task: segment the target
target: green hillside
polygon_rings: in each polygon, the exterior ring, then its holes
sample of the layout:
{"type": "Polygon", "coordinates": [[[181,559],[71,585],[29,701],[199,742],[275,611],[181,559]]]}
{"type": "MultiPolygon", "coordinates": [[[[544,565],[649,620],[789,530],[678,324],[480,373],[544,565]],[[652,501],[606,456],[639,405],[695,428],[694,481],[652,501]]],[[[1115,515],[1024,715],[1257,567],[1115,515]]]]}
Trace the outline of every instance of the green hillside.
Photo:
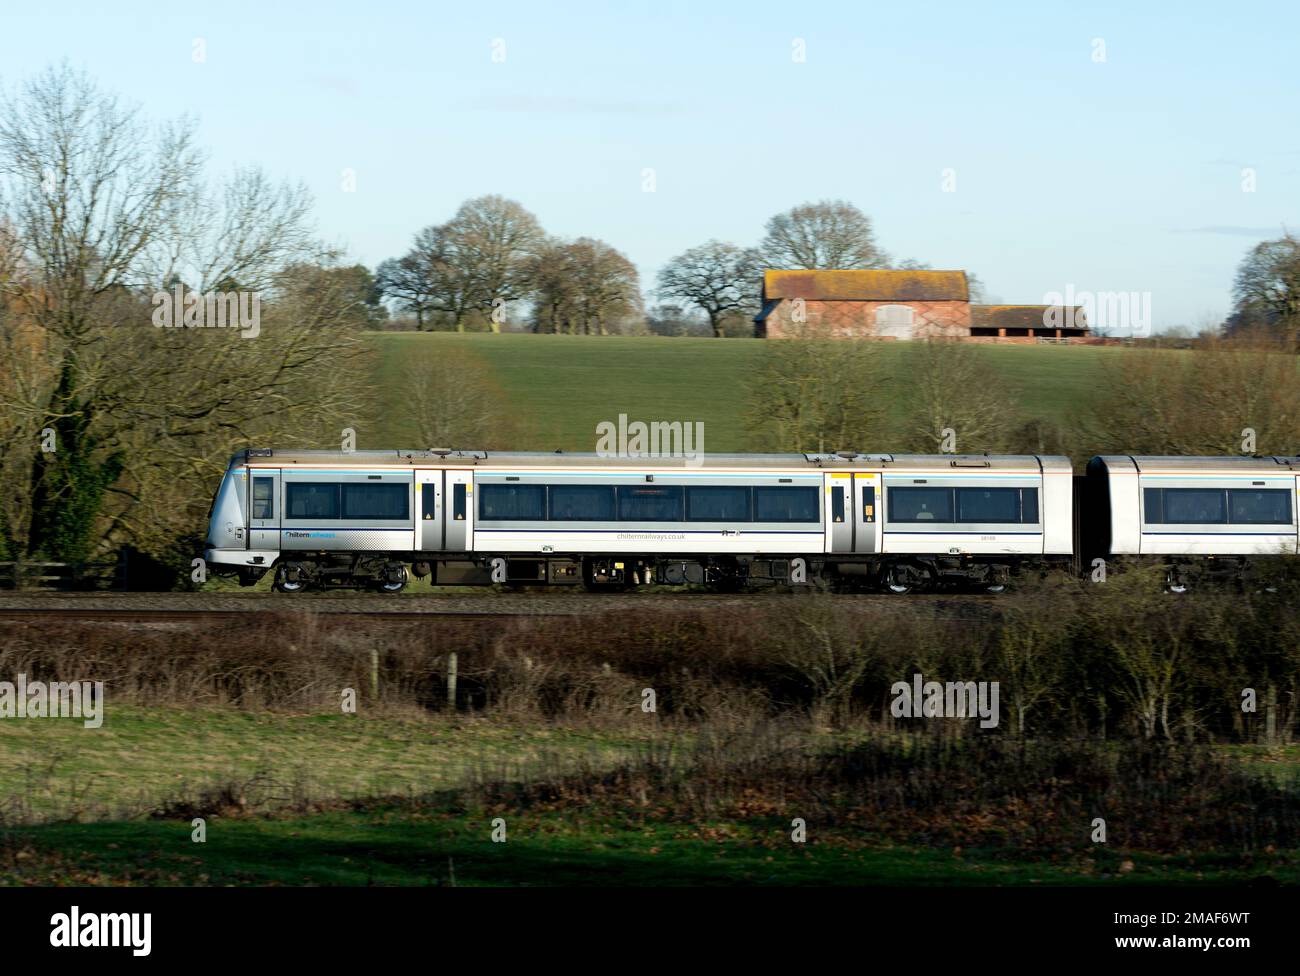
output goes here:
{"type": "MultiPolygon", "coordinates": [[[[378,384],[384,403],[381,436],[370,442],[405,446],[402,417],[410,410],[398,378],[400,367],[418,357],[436,358],[451,349],[472,354],[488,367],[513,409],[524,420],[527,442],[516,447],[534,449],[594,450],[596,424],[625,413],[634,421],[701,421],[705,423],[706,449],[715,453],[746,449],[742,421],[746,392],[745,382],[763,356],[764,340],[748,339],[620,337],[514,334],[376,333],[374,338],[382,354],[378,384]]],[[[1036,418],[1063,423],[1095,394],[1104,361],[1125,351],[1116,347],[1002,346],[983,345],[977,348],[1005,379],[1006,387],[1023,407],[1026,421],[1036,418]]],[[[886,365],[903,350],[894,343],[878,343],[878,353],[886,365]]],[[[865,444],[864,451],[884,447],[865,444]]]]}

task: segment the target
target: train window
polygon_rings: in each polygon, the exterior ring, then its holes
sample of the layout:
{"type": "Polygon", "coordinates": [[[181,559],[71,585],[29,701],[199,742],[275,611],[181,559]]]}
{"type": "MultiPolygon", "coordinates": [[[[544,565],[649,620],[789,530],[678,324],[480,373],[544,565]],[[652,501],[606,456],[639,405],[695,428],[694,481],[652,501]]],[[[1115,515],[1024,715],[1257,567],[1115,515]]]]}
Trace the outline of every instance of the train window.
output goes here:
{"type": "Polygon", "coordinates": [[[1038,498],[1039,492],[1037,488],[1022,488],[1021,493],[1021,522],[1027,524],[1037,524],[1039,520],[1039,509],[1038,498]]]}
{"type": "Polygon", "coordinates": [[[844,488],[837,486],[831,489],[831,522],[844,522],[844,488]]]}
{"type": "Polygon", "coordinates": [[[953,523],[952,491],[946,488],[892,487],[888,491],[889,517],[890,522],[924,522],[953,523]]]}
{"type": "Polygon", "coordinates": [[[437,486],[431,483],[427,483],[422,486],[422,515],[424,520],[431,520],[435,519],[437,512],[437,486]]]}
{"type": "Polygon", "coordinates": [[[272,519],[274,515],[273,492],[274,479],[269,477],[254,477],[252,492],[252,519],[272,519]]]}
{"type": "Polygon", "coordinates": [[[754,520],[758,522],[820,522],[818,507],[820,493],[818,487],[754,487],[754,520]]]}
{"type": "Polygon", "coordinates": [[[353,520],[385,520],[392,521],[409,519],[409,485],[402,483],[343,483],[342,488],[342,506],[343,518],[353,520]]]}
{"type": "Polygon", "coordinates": [[[863,518],[864,522],[875,522],[875,490],[874,486],[867,486],[863,488],[863,518]]]}
{"type": "Polygon", "coordinates": [[[467,486],[463,483],[458,483],[453,486],[453,520],[465,520],[467,513],[467,486]]]}
{"type": "Polygon", "coordinates": [[[1292,525],[1290,491],[1286,489],[1229,489],[1228,494],[1230,522],[1245,524],[1275,524],[1292,525]]]}
{"type": "Polygon", "coordinates": [[[998,488],[972,487],[956,489],[957,521],[965,523],[1017,523],[1021,522],[1020,503],[1020,490],[1016,488],[998,488]]]}
{"type": "Polygon", "coordinates": [[[614,489],[610,486],[588,485],[551,485],[549,489],[549,517],[553,520],[580,521],[614,521],[614,489]]]}
{"type": "Polygon", "coordinates": [[[540,485],[516,485],[487,484],[479,486],[479,520],[515,520],[536,521],[545,519],[546,488],[540,485]]]}
{"type": "Polygon", "coordinates": [[[1227,524],[1225,490],[1219,489],[1145,488],[1144,493],[1145,517],[1147,524],[1227,524]]]}
{"type": "Polygon", "coordinates": [[[700,486],[686,488],[687,521],[751,521],[751,497],[749,488],[737,486],[700,486]]]}
{"type": "Polygon", "coordinates": [[[1164,522],[1163,509],[1163,490],[1158,488],[1145,488],[1143,493],[1144,499],[1144,521],[1148,524],[1160,524],[1164,522]]]}
{"type": "Polygon", "coordinates": [[[286,517],[290,519],[338,519],[340,514],[339,501],[339,485],[318,483],[288,483],[285,488],[286,498],[286,517]]]}
{"type": "Polygon", "coordinates": [[[648,486],[621,486],[617,488],[618,516],[621,521],[683,521],[683,489],[678,486],[648,486]]]}

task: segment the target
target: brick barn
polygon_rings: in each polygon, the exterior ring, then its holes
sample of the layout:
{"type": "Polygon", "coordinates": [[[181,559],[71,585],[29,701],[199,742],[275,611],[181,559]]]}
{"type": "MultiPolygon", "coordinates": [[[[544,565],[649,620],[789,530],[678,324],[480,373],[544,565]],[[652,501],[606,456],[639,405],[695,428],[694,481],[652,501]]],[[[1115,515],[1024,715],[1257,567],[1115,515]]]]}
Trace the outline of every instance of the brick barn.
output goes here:
{"type": "Polygon", "coordinates": [[[754,320],[756,338],[782,338],[805,334],[835,337],[901,340],[936,338],[953,338],[967,341],[1032,343],[1043,339],[1067,342],[1093,342],[1083,309],[1040,305],[972,305],[966,274],[962,271],[908,270],[768,270],[764,272],[761,310],[754,320]]]}

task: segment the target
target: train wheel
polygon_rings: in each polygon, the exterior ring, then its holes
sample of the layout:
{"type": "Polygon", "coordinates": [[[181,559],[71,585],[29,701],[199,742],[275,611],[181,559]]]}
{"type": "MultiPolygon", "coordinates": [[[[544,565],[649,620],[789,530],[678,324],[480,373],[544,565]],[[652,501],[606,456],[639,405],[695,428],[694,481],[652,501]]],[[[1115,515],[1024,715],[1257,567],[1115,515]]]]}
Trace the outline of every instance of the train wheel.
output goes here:
{"type": "Polygon", "coordinates": [[[300,574],[299,566],[282,565],[276,568],[273,589],[285,593],[299,593],[307,589],[309,584],[306,578],[300,574]]]}
{"type": "Polygon", "coordinates": [[[378,588],[381,592],[390,593],[399,593],[406,587],[409,577],[405,566],[400,564],[390,564],[385,570],[385,575],[378,581],[378,588]]]}
{"type": "Polygon", "coordinates": [[[892,564],[886,570],[883,577],[883,588],[886,592],[897,595],[905,595],[921,589],[921,577],[915,568],[904,564],[892,564]]]}
{"type": "Polygon", "coordinates": [[[1006,584],[1002,583],[993,583],[983,586],[983,592],[990,594],[1000,594],[1006,591],[1006,584]]]}

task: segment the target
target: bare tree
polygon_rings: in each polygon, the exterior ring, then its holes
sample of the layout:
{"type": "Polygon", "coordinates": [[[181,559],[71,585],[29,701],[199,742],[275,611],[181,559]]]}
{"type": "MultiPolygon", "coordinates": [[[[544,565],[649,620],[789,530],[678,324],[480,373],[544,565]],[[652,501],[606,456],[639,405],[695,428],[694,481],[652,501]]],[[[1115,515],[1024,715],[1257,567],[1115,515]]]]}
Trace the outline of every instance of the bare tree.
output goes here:
{"type": "Polygon", "coordinates": [[[1193,455],[1238,454],[1294,454],[1300,437],[1300,392],[1296,385],[1296,358],[1275,350],[1251,348],[1238,342],[1209,340],[1196,350],[1135,349],[1107,359],[1096,404],[1084,423],[1092,448],[1129,453],[1193,455]]]}
{"type": "Polygon", "coordinates": [[[912,424],[899,438],[907,449],[923,453],[954,452],[961,453],[994,452],[1005,450],[1017,413],[1016,406],[1001,377],[985,363],[978,349],[958,341],[937,339],[907,343],[897,364],[899,373],[894,386],[912,424]]]}
{"type": "Polygon", "coordinates": [[[434,309],[433,280],[422,259],[423,254],[414,250],[403,256],[381,262],[376,269],[376,282],[381,294],[396,303],[400,309],[416,315],[417,331],[423,331],[426,317],[434,309]]]}
{"type": "Polygon", "coordinates": [[[570,243],[554,243],[543,248],[530,266],[530,274],[536,289],[534,305],[534,329],[541,332],[606,335],[641,317],[643,312],[638,275],[634,265],[620,252],[605,242],[589,238],[581,238],[570,243]]]}
{"type": "Polygon", "coordinates": [[[405,309],[416,314],[418,327],[423,328],[426,315],[439,312],[456,331],[464,331],[470,319],[480,318],[494,331],[500,331],[501,315],[496,310],[535,291],[528,269],[545,239],[537,219],[518,203],[493,194],[464,202],[448,223],[426,227],[416,235],[411,250],[403,257],[383,262],[377,271],[383,293],[405,309]]]}
{"type": "Polygon", "coordinates": [[[490,368],[478,357],[462,349],[439,349],[436,355],[410,359],[399,372],[403,399],[411,408],[400,428],[409,431],[418,446],[425,448],[482,449],[508,450],[525,448],[527,439],[523,432],[528,426],[524,418],[509,406],[510,400],[495,381],[490,368]]]}
{"type": "Polygon", "coordinates": [[[714,337],[723,337],[722,321],[728,312],[754,311],[758,303],[760,267],[760,259],[754,250],[715,240],[686,251],[672,259],[658,274],[658,290],[661,295],[682,300],[698,307],[707,315],[714,337]]]}
{"type": "Polygon", "coordinates": [[[853,204],[842,200],[824,200],[814,203],[806,203],[771,217],[766,226],[766,235],[759,248],[767,265],[773,268],[808,269],[860,269],[885,267],[889,258],[876,244],[873,226],[869,217],[853,204]]]}
{"type": "Polygon", "coordinates": [[[474,306],[487,316],[491,330],[499,333],[502,319],[498,310],[508,302],[527,297],[533,291],[526,273],[528,259],[535,254],[544,241],[544,234],[536,218],[519,203],[497,195],[490,195],[469,200],[462,205],[450,224],[454,245],[454,258],[474,281],[474,306]]]}
{"type": "Polygon", "coordinates": [[[357,330],[332,327],[341,317],[338,289],[317,281],[309,295],[294,269],[333,261],[312,248],[305,227],[308,203],[300,187],[273,185],[254,170],[239,170],[213,192],[205,183],[189,126],[178,123],[152,127],[84,76],[65,67],[48,70],[0,104],[0,198],[14,259],[5,274],[0,341],[18,374],[0,385],[0,429],[15,432],[0,469],[0,529],[10,552],[75,560],[124,541],[160,553],[201,524],[212,481],[233,449],[255,438],[295,444],[314,439],[357,410],[366,385],[357,330]],[[155,328],[158,297],[170,297],[175,286],[186,296],[213,287],[257,292],[263,301],[257,338],[242,338],[239,329],[155,328]]]}
{"type": "Polygon", "coordinates": [[[1261,242],[1250,251],[1239,266],[1234,285],[1235,310],[1226,324],[1226,332],[1232,336],[1261,331],[1293,344],[1300,329],[1300,240],[1288,233],[1279,239],[1261,242]]]}
{"type": "Polygon", "coordinates": [[[820,338],[790,338],[764,343],[762,360],[749,379],[745,421],[753,450],[783,452],[824,452],[852,449],[868,453],[874,444],[885,443],[883,399],[872,393],[882,385],[875,344],[820,338]]]}

